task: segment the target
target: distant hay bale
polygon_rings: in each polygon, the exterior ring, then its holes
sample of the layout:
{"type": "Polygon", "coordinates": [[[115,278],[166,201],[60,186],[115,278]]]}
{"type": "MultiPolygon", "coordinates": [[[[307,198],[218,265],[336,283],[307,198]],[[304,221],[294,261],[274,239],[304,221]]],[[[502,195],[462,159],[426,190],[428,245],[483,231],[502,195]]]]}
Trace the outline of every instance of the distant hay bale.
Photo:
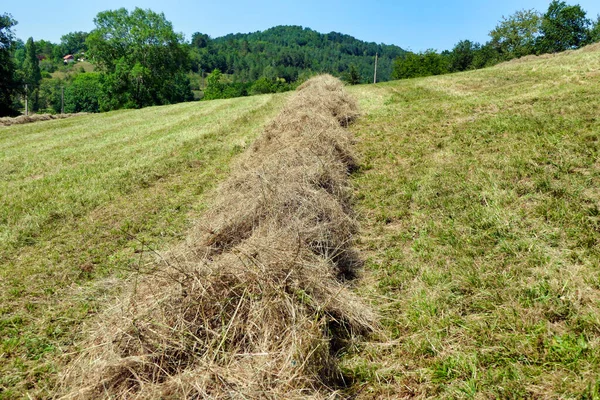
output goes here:
{"type": "Polygon", "coordinates": [[[277,118],[265,128],[264,134],[241,158],[230,178],[220,186],[213,205],[184,246],[178,248],[153,265],[153,272],[136,285],[115,309],[105,314],[78,359],[69,365],[62,378],[60,391],[64,398],[116,398],[125,399],[160,398],[330,398],[344,382],[334,354],[356,335],[372,332],[377,325],[375,313],[349,290],[344,282],[353,275],[360,261],[352,249],[352,239],[358,228],[352,214],[348,172],[356,166],[349,133],[342,128],[357,116],[356,104],[344,91],[340,81],[330,76],[318,76],[301,86],[277,118]]]}

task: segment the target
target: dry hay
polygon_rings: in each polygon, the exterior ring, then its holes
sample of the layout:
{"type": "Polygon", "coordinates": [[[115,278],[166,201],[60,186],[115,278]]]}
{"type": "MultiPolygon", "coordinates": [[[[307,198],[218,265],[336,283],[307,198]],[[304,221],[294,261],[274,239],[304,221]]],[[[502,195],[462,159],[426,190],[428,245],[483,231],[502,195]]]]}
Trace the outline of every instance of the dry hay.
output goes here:
{"type": "Polygon", "coordinates": [[[86,113],[72,113],[70,114],[35,114],[27,116],[23,115],[16,117],[8,117],[0,118],[0,126],[8,126],[21,124],[25,124],[34,122],[52,120],[57,119],[61,119],[88,114],[86,113]]]}
{"type": "Polygon", "coordinates": [[[595,52],[600,51],[600,42],[597,42],[583,47],[578,50],[580,52],[585,52],[583,53],[591,52],[595,52]]]}
{"type": "Polygon", "coordinates": [[[70,365],[63,377],[61,391],[65,398],[263,398],[332,398],[345,382],[337,364],[336,353],[357,335],[371,332],[376,324],[376,316],[347,286],[347,278],[352,276],[359,262],[351,247],[357,226],[351,212],[351,190],[346,176],[356,165],[349,134],[341,125],[346,125],[357,116],[356,104],[346,94],[340,81],[326,75],[313,78],[301,86],[278,117],[267,126],[263,135],[244,155],[229,180],[220,187],[213,206],[186,244],[153,265],[153,272],[136,284],[127,298],[111,312],[106,313],[80,357],[70,365]]]}
{"type": "Polygon", "coordinates": [[[550,59],[567,55],[575,53],[584,53],[595,52],[600,51],[600,43],[594,43],[589,45],[582,47],[576,50],[566,50],[561,52],[555,53],[546,53],[538,55],[529,55],[518,58],[513,59],[499,64],[497,65],[507,65],[527,63],[533,61],[550,59]]]}

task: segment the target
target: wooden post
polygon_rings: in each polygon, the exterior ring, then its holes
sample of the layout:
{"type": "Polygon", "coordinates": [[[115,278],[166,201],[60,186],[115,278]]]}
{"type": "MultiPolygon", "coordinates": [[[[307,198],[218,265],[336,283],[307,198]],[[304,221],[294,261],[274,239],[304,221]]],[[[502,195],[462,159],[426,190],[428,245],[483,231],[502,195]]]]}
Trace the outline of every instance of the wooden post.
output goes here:
{"type": "Polygon", "coordinates": [[[25,84],[25,115],[28,116],[28,86],[29,85],[25,84]]]}
{"type": "Polygon", "coordinates": [[[378,57],[378,53],[376,53],[375,63],[374,74],[374,84],[377,83],[377,69],[378,57]]]}
{"type": "Polygon", "coordinates": [[[61,114],[64,114],[64,86],[61,86],[61,114]]]}

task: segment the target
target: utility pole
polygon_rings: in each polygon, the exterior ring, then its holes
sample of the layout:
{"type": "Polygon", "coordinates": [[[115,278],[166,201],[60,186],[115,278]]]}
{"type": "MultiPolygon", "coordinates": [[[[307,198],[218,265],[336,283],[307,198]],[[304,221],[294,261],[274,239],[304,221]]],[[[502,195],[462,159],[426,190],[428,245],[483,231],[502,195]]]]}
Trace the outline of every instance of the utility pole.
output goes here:
{"type": "Polygon", "coordinates": [[[28,116],[28,84],[25,84],[25,115],[28,116]]]}
{"type": "Polygon", "coordinates": [[[374,84],[377,83],[377,69],[378,57],[378,53],[376,53],[375,61],[374,76],[374,84]]]}
{"type": "Polygon", "coordinates": [[[64,114],[64,86],[61,86],[61,114],[64,114]]]}

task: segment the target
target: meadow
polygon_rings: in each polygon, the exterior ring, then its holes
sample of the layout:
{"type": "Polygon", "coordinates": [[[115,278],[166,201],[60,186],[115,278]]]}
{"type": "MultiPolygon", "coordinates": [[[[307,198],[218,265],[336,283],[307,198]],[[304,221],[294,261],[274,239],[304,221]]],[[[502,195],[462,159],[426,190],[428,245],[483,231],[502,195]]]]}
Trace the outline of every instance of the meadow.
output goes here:
{"type": "Polygon", "coordinates": [[[42,396],[54,385],[56,368],[73,350],[73,343],[80,335],[81,323],[96,313],[100,304],[118,291],[122,281],[152,253],[182,239],[204,208],[206,194],[228,173],[230,161],[252,142],[266,121],[274,116],[284,100],[284,96],[265,96],[122,111],[0,128],[0,398],[19,397],[28,394],[42,396]]]}
{"type": "Polygon", "coordinates": [[[357,149],[363,158],[360,172],[353,178],[361,222],[360,249],[368,261],[362,282],[357,289],[380,311],[384,328],[380,339],[360,344],[344,357],[348,373],[355,377],[355,392],[362,398],[561,398],[598,399],[600,395],[600,168],[599,155],[600,49],[598,45],[579,51],[517,60],[484,70],[354,88],[350,91],[358,98],[364,115],[352,128],[358,139],[357,149]]]}
{"type": "MultiPolygon", "coordinates": [[[[600,47],[596,45],[573,52],[517,60],[484,70],[346,88],[359,102],[361,115],[351,127],[360,164],[351,177],[354,190],[354,207],[361,225],[355,244],[366,264],[353,288],[380,316],[381,330],[343,347],[339,355],[348,387],[341,394],[358,398],[501,398],[600,399],[600,184],[599,139],[600,47]]],[[[82,116],[0,129],[0,398],[49,397],[59,368],[75,354],[83,326],[106,307],[125,282],[154,250],[166,249],[183,241],[194,223],[201,219],[217,183],[228,177],[231,164],[281,108],[288,95],[268,95],[82,116]]]]}

